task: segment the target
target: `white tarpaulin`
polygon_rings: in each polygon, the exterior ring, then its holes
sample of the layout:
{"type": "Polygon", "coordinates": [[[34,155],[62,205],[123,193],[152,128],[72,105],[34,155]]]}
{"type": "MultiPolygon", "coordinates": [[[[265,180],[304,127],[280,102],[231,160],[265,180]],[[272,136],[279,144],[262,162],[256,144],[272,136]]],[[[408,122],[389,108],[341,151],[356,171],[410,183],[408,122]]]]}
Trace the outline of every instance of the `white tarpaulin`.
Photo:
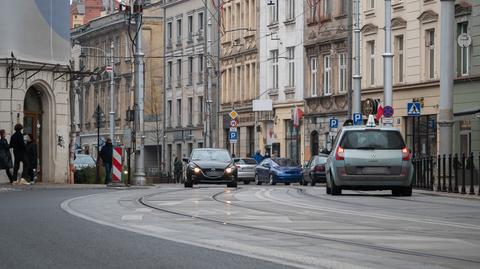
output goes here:
{"type": "Polygon", "coordinates": [[[69,64],[70,52],[70,41],[69,24],[70,26],[69,0],[0,0],[1,5],[0,10],[0,58],[10,58],[12,52],[17,59],[22,60],[59,64],[65,65],[69,64]]]}

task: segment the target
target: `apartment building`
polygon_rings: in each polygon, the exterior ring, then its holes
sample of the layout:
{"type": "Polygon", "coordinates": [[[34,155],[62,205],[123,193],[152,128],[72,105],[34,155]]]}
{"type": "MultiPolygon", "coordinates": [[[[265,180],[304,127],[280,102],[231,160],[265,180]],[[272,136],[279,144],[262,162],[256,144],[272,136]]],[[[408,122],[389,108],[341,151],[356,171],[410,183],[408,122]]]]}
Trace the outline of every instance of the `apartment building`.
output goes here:
{"type": "Polygon", "coordinates": [[[304,1],[285,1],[275,0],[270,3],[261,3],[259,8],[260,18],[258,31],[260,79],[259,99],[271,99],[273,103],[273,113],[262,113],[260,118],[262,129],[260,137],[264,144],[265,151],[271,152],[272,155],[291,158],[298,161],[303,161],[304,146],[303,135],[304,125],[303,120],[294,125],[294,114],[298,111],[303,111],[304,85],[303,70],[304,62],[304,1]]]}
{"type": "Polygon", "coordinates": [[[85,24],[96,18],[101,16],[105,9],[104,5],[102,0],[72,0],[70,6],[70,27],[75,28],[85,24]]]}
{"type": "Polygon", "coordinates": [[[255,146],[258,145],[255,138],[255,117],[252,108],[252,100],[258,98],[259,92],[259,88],[258,43],[258,39],[260,35],[257,33],[259,17],[258,6],[260,1],[256,0],[237,0],[224,3],[223,8],[221,24],[221,56],[220,61],[221,81],[221,85],[219,119],[219,136],[220,146],[228,149],[238,156],[252,156],[256,150],[255,146]],[[231,119],[228,114],[234,109],[238,114],[238,142],[234,144],[230,143],[228,135],[230,126],[229,125],[231,119]]]}
{"type": "Polygon", "coordinates": [[[304,8],[305,12],[305,57],[304,61],[305,101],[305,131],[304,135],[305,143],[305,156],[307,160],[311,155],[316,155],[324,149],[330,149],[335,133],[330,129],[329,120],[334,117],[342,124],[347,118],[349,97],[348,93],[351,89],[351,48],[348,41],[351,34],[351,21],[349,17],[351,13],[352,1],[316,0],[308,1],[304,8]]]}

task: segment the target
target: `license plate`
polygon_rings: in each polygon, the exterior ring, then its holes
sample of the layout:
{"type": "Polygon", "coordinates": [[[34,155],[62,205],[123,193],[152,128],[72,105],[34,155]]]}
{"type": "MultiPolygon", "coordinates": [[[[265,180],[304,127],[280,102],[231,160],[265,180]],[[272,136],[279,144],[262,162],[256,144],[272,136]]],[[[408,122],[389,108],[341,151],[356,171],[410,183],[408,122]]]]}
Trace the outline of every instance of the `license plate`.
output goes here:
{"type": "Polygon", "coordinates": [[[385,167],[364,167],[362,171],[363,174],[389,174],[389,168],[385,167]]]}

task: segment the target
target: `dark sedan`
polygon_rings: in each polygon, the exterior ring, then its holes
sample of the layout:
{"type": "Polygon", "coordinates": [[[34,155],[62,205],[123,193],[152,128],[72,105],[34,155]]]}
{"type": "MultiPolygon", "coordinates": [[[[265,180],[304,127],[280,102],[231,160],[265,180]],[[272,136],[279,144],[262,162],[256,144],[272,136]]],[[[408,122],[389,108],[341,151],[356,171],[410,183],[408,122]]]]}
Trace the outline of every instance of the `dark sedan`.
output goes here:
{"type": "Polygon", "coordinates": [[[328,156],[328,155],[323,154],[312,156],[308,163],[304,166],[303,171],[303,178],[300,182],[300,184],[306,186],[309,182],[313,187],[317,183],[326,183],[326,177],[325,166],[328,156]]]}
{"type": "Polygon", "coordinates": [[[184,161],[188,163],[186,171],[185,188],[191,188],[195,184],[205,183],[206,184],[227,184],[227,187],[237,187],[237,169],[228,151],[224,149],[201,148],[192,150],[190,159],[184,159],[184,161]]]}
{"type": "Polygon", "coordinates": [[[275,158],[271,159],[266,159],[261,162],[256,168],[255,181],[257,185],[261,185],[263,181],[272,185],[276,185],[276,183],[285,183],[285,185],[289,185],[291,183],[297,183],[301,180],[302,176],[302,171],[301,167],[294,160],[286,158],[275,158]]]}

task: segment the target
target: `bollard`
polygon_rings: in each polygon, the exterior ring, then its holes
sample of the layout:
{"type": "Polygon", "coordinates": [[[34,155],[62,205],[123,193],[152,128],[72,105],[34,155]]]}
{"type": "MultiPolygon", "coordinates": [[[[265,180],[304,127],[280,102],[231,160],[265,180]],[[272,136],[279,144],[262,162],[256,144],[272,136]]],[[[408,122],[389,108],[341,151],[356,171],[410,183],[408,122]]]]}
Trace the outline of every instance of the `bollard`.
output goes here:
{"type": "Polygon", "coordinates": [[[441,157],[439,154],[437,157],[437,168],[438,172],[437,175],[438,179],[438,183],[437,186],[436,191],[441,191],[441,157]]]}
{"type": "Polygon", "coordinates": [[[427,189],[429,188],[428,179],[428,161],[427,157],[424,157],[423,160],[423,170],[424,184],[424,188],[427,189]]]}
{"type": "Polygon", "coordinates": [[[430,188],[429,188],[432,192],[434,189],[434,184],[433,167],[433,157],[430,156],[428,159],[429,165],[428,171],[429,175],[429,184],[430,188]]]}
{"type": "Polygon", "coordinates": [[[442,162],[443,170],[442,182],[443,182],[442,186],[442,190],[440,191],[445,192],[447,191],[446,184],[446,156],[447,155],[443,154],[442,162]]]}
{"type": "Polygon", "coordinates": [[[462,156],[461,167],[462,165],[462,183],[461,194],[466,194],[465,179],[465,153],[463,153],[462,156]]]}
{"type": "Polygon", "coordinates": [[[453,192],[456,193],[458,193],[458,166],[459,162],[458,158],[458,154],[455,154],[454,159],[454,171],[455,183],[453,192]]]}
{"type": "Polygon", "coordinates": [[[452,156],[450,153],[448,156],[448,192],[452,192],[453,188],[452,187],[452,156]]]}
{"type": "Polygon", "coordinates": [[[474,159],[473,152],[471,152],[469,157],[470,169],[470,180],[471,180],[470,184],[470,188],[469,195],[473,195],[475,194],[474,189],[474,159]]]}

